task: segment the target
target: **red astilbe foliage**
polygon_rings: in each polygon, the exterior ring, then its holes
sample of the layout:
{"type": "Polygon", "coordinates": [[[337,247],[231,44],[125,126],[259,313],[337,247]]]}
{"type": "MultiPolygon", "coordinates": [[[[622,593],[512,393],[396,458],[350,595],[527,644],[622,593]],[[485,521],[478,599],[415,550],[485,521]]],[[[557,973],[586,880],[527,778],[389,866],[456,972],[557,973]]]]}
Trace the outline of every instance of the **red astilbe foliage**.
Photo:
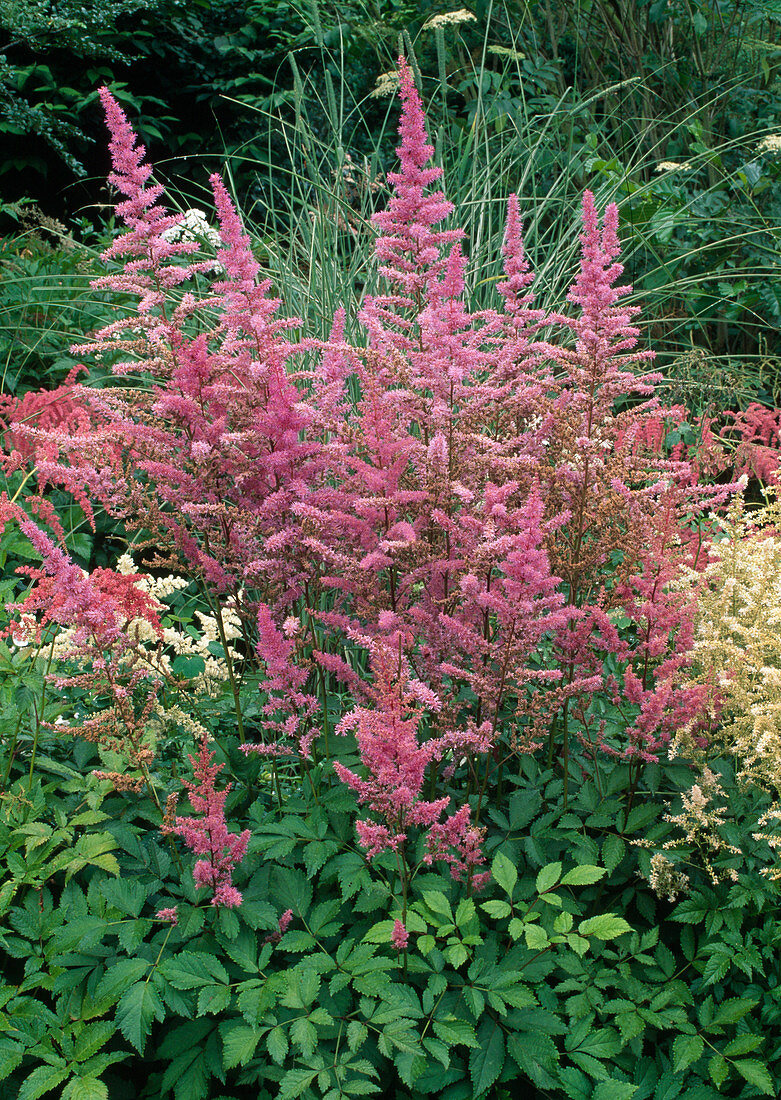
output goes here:
{"type": "Polygon", "coordinates": [[[215,790],[215,780],[224,765],[214,763],[215,753],[208,750],[207,740],[204,735],[197,758],[189,754],[195,782],[184,780],[192,809],[202,817],[177,817],[173,830],[194,854],[205,858],[198,859],[193,868],[195,886],[212,890],[211,904],[216,907],[235,908],[242,903],[242,894],[232,883],[232,872],[245,856],[251,833],[247,829],[235,835],[228,830],[224,810],[226,798],[231,788],[230,783],[221,791],[215,790]]]}
{"type": "Polygon", "coordinates": [[[51,432],[60,430],[65,436],[87,433],[94,427],[94,417],[81,401],[76,382],[78,375],[87,369],[82,365],[78,365],[71,370],[62,384],[54,389],[29,391],[21,399],[9,394],[0,394],[0,425],[5,427],[4,450],[10,453],[17,451],[23,463],[34,460],[39,449],[45,457],[52,457],[57,454],[57,449],[50,440],[51,432]]]}
{"type": "Polygon", "coordinates": [[[729,422],[720,429],[719,436],[729,444],[730,455],[729,460],[736,476],[743,475],[757,479],[765,485],[776,484],[781,463],[781,410],[768,408],[753,401],[745,410],[728,413],[729,422]]]}
{"type": "Polygon", "coordinates": [[[425,831],[427,848],[424,863],[443,860],[449,863],[454,880],[468,879],[475,888],[483,885],[489,876],[484,872],[474,874],[475,868],[486,861],[480,847],[483,831],[470,823],[470,809],[467,803],[443,822],[439,820],[452,801],[448,795],[432,801],[421,796],[427,769],[455,742],[453,738],[433,737],[421,742],[417,733],[425,712],[439,710],[439,700],[426,684],[412,677],[400,647],[384,642],[371,643],[370,661],[374,682],[365,688],[371,707],[356,706],[341,720],[336,732],[355,734],[365,775],[365,779],[337,761],[333,764],[339,778],[355,791],[359,804],[371,810],[375,817],[357,821],[357,835],[370,860],[384,850],[402,851],[413,827],[425,831]]]}

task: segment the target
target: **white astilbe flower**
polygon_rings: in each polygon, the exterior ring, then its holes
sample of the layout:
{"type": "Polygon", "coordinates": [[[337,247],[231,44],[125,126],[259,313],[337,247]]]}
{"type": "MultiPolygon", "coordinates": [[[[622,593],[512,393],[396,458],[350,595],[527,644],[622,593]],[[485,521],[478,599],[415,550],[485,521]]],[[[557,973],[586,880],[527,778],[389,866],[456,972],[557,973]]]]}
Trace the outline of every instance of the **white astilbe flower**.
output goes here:
{"type": "Polygon", "coordinates": [[[686,171],[691,170],[693,166],[689,163],[685,162],[663,161],[656,164],[655,171],[658,172],[686,171]]]}
{"type": "Polygon", "coordinates": [[[431,17],[424,23],[421,29],[425,31],[469,22],[476,21],[476,16],[464,8],[457,10],[438,14],[431,17]]]}
{"type": "Polygon", "coordinates": [[[781,133],[774,133],[765,136],[760,142],[757,147],[757,151],[773,153],[781,152],[781,133]]]}
{"type": "MultiPolygon", "coordinates": [[[[170,242],[195,242],[199,244],[205,243],[216,249],[223,247],[219,231],[209,224],[205,212],[197,208],[190,208],[183,213],[179,222],[160,234],[163,239],[170,242]]],[[[221,263],[214,261],[208,268],[208,273],[218,277],[225,274],[225,269],[221,263]]]]}
{"type": "Polygon", "coordinates": [[[383,72],[376,78],[374,89],[369,93],[371,98],[387,97],[397,93],[399,85],[398,73],[395,71],[383,72]]]}

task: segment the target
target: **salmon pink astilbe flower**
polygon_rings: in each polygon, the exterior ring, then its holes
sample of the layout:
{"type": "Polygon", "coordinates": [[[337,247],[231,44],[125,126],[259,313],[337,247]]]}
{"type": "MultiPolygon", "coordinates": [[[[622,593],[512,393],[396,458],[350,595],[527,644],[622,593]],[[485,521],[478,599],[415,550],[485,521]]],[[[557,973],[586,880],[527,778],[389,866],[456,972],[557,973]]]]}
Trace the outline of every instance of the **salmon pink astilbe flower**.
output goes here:
{"type": "Polygon", "coordinates": [[[197,757],[189,756],[196,782],[184,781],[192,809],[202,817],[177,817],[173,832],[181,836],[187,846],[194,854],[203,857],[194,864],[193,875],[196,886],[212,890],[212,905],[216,907],[234,908],[242,904],[242,895],[232,883],[232,871],[244,857],[251,834],[247,829],[236,835],[228,831],[224,813],[225,801],[231,785],[220,791],[215,790],[215,780],[224,765],[212,763],[216,754],[209,751],[204,737],[197,757]]]}
{"type": "MultiPolygon", "coordinates": [[[[172,241],[168,232],[180,223],[181,217],[169,214],[159,201],[164,191],[161,185],[151,183],[152,167],[144,163],[146,149],[140,144],[124,112],[108,89],[103,87],[99,91],[111,137],[109,147],[113,159],[109,182],[125,197],[117,206],[117,212],[128,227],[128,232],[116,238],[101,256],[106,261],[128,256],[122,273],[107,275],[94,281],[92,286],[122,291],[139,297],[137,313],[106,326],[96,334],[97,344],[86,345],[84,350],[93,350],[106,344],[119,348],[130,346],[143,330],[152,346],[163,346],[175,328],[178,317],[167,318],[160,312],[166,301],[166,292],[189,279],[200,265],[175,261],[185,259],[199,247],[195,241],[172,241]]],[[[124,364],[131,370],[134,364],[124,364]]]]}

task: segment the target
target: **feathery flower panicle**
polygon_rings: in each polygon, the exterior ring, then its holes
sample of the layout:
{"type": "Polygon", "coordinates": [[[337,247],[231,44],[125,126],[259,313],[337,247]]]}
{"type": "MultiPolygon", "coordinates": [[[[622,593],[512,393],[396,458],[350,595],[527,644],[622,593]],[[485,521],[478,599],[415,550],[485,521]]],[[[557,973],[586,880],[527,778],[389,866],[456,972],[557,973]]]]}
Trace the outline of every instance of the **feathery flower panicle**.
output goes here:
{"type": "Polygon", "coordinates": [[[385,210],[373,214],[372,223],[381,231],[375,246],[380,271],[397,290],[394,294],[367,299],[361,313],[370,333],[379,339],[383,329],[379,322],[383,316],[395,318],[402,330],[412,322],[398,310],[420,310],[432,280],[439,276],[444,266],[442,250],[465,236],[461,230],[434,230],[434,226],[453,211],[453,207],[441,191],[427,192],[427,188],[443,176],[442,168],[427,165],[435,150],[427,138],[421,100],[405,58],[399,58],[399,75],[402,112],[399,133],[402,142],[397,149],[401,170],[387,174],[394,191],[385,210]]]}
{"type": "Polygon", "coordinates": [[[517,194],[512,193],[508,200],[506,228],[502,251],[505,279],[497,284],[497,288],[503,299],[506,312],[524,322],[541,320],[545,311],[532,311],[530,307],[533,300],[533,292],[529,289],[535,277],[525,253],[523,242],[519,200],[517,194]]]}
{"type": "Polygon", "coordinates": [[[652,351],[636,349],[639,329],[631,323],[640,307],[619,304],[633,290],[630,284],[615,284],[625,270],[619,260],[618,209],[615,203],[607,205],[601,227],[592,192],[586,190],[583,197],[580,270],[568,295],[568,301],[579,307],[579,315],[574,318],[555,313],[550,318],[573,332],[576,338],[576,348],[572,350],[559,346],[552,350],[552,357],[568,369],[568,382],[572,391],[580,394],[583,400],[593,394],[603,406],[628,393],[651,395],[655,384],[662,380],[660,375],[647,375],[642,382],[628,368],[630,364],[646,362],[655,357],[652,351]]]}
{"type": "Polygon", "coordinates": [[[209,751],[204,737],[197,757],[188,756],[193,768],[195,782],[184,781],[192,809],[202,817],[177,817],[173,832],[180,836],[191,851],[202,858],[195,863],[193,870],[195,886],[213,891],[211,903],[214,907],[235,908],[242,903],[242,895],[232,883],[232,871],[244,857],[251,834],[248,829],[236,834],[229,832],[224,813],[225,800],[230,790],[230,784],[220,792],[215,789],[215,780],[224,765],[213,763],[215,754],[209,751]]]}
{"type": "Polygon", "coordinates": [[[9,394],[0,394],[0,426],[6,429],[4,448],[8,452],[17,451],[25,463],[35,460],[58,457],[59,448],[46,438],[53,431],[59,431],[66,435],[82,434],[90,431],[94,426],[94,419],[89,408],[83,403],[81,391],[75,380],[79,374],[86,371],[86,367],[78,365],[69,372],[63,384],[51,390],[30,390],[21,399],[9,394]]]}
{"type": "Polygon", "coordinates": [[[356,826],[360,841],[370,859],[387,850],[398,851],[409,838],[410,830],[415,827],[426,830],[428,849],[426,861],[441,860],[449,863],[454,879],[469,877],[471,885],[481,886],[488,880],[485,874],[473,876],[474,868],[485,861],[480,845],[484,831],[470,825],[470,808],[466,803],[442,823],[440,818],[451,802],[449,795],[432,801],[421,797],[426,770],[431,763],[441,759],[446,746],[441,739],[431,738],[421,744],[416,733],[425,709],[438,709],[439,700],[424,684],[411,676],[400,647],[387,642],[371,643],[370,662],[375,683],[367,690],[374,707],[356,707],[344,717],[337,729],[338,733],[354,732],[366,775],[365,779],[335,760],[334,768],[339,778],[355,791],[360,804],[371,810],[380,820],[360,819],[356,826]]]}
{"type": "Polygon", "coordinates": [[[158,184],[151,184],[152,167],[143,163],[146,153],[144,146],[140,144],[122,109],[107,88],[103,87],[99,91],[111,137],[109,147],[113,163],[109,181],[125,198],[115,208],[129,230],[115,239],[101,256],[106,261],[127,257],[123,272],[102,277],[92,281],[95,287],[116,290],[139,296],[138,313],[106,326],[97,332],[92,342],[83,346],[84,352],[111,348],[121,349],[129,340],[132,345],[142,331],[153,347],[169,340],[176,326],[161,315],[167,292],[185,282],[199,269],[209,265],[189,263],[188,257],[199,248],[194,240],[172,240],[170,231],[180,223],[182,217],[168,214],[160,201],[164,189],[158,184]]]}
{"type": "Polygon", "coordinates": [[[404,924],[401,920],[396,919],[394,925],[391,936],[391,941],[396,950],[400,952],[406,950],[409,942],[409,933],[404,924]]]}
{"type": "Polygon", "coordinates": [[[319,704],[317,698],[303,690],[311,670],[303,663],[297,664],[293,659],[296,651],[294,619],[286,620],[291,638],[275,626],[269,606],[260,602],[257,611],[258,641],[255,650],[265,665],[266,677],[263,687],[268,697],[262,711],[268,718],[268,727],[278,733],[280,739],[274,745],[260,744],[245,744],[240,747],[245,754],[275,755],[285,751],[285,746],[291,743],[296,744],[298,752],[307,758],[310,754],[316,730],[309,728],[300,733],[300,728],[317,711],[319,704]]]}

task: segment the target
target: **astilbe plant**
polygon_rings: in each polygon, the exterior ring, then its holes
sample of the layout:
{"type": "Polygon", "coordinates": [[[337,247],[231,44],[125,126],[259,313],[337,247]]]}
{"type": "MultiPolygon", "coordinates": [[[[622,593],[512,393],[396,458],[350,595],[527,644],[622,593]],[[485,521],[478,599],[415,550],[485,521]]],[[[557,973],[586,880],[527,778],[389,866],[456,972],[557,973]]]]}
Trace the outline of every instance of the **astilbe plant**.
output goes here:
{"type": "MultiPolygon", "coordinates": [[[[361,386],[356,408],[330,420],[323,450],[338,492],[315,494],[293,507],[316,531],[324,566],[318,584],[332,595],[333,608],[317,617],[329,629],[358,629],[383,636],[399,630],[416,640],[409,657],[416,674],[440,696],[441,707],[430,719],[435,732],[461,727],[483,752],[528,704],[527,682],[558,673],[534,671],[528,658],[556,620],[560,599],[543,544],[551,525],[543,520],[543,504],[532,486],[535,469],[545,455],[532,421],[541,386],[530,377],[521,353],[528,343],[520,331],[528,320],[515,297],[529,280],[515,239],[507,261],[508,293],[515,312],[470,314],[465,304],[465,266],[460,231],[434,228],[453,209],[442,193],[426,191],[443,173],[429,163],[433,150],[426,140],[421,103],[408,66],[401,60],[400,171],[389,175],[394,190],[386,209],[373,219],[380,230],[376,250],[388,292],[365,300],[359,316],[368,334],[368,348],[344,355],[343,374],[351,370],[361,386]],[[470,690],[475,704],[464,713],[462,688],[470,690]]],[[[350,671],[336,654],[318,652],[315,659],[350,682],[350,671]]],[[[516,739],[528,749],[534,733],[516,725],[516,739]]],[[[332,378],[335,348],[323,359],[332,378]]]]}
{"type": "MultiPolygon", "coordinates": [[[[224,649],[240,740],[245,742],[241,698],[220,610],[229,598],[241,625],[244,661],[257,657],[266,674],[263,744],[247,751],[316,753],[321,728],[326,754],[336,680],[362,705],[368,691],[356,666],[356,650],[368,649],[375,663],[390,639],[401,639],[410,682],[425,686],[427,737],[418,746],[431,768],[429,805],[459,803],[447,821],[427,821],[430,851],[460,867],[480,862],[474,831],[489,793],[512,757],[547,744],[549,760],[561,755],[566,784],[573,729],[596,768],[604,753],[629,757],[637,775],[703,703],[702,693],[681,684],[691,637],[692,601],[677,598],[677,579],[703,512],[728,491],[697,486],[695,465],[648,442],[667,413],[653,396],[655,376],[637,377],[650,352],[641,351],[619,259],[618,211],[611,205],[600,222],[591,193],[584,195],[581,267],[568,299],[575,311],[548,314],[534,306],[532,272],[524,252],[518,198],[510,197],[497,309],[469,312],[463,232],[440,226],[453,207],[433,186],[440,178],[411,71],[401,58],[400,170],[389,175],[393,194],[376,217],[376,252],[386,292],[365,299],[358,315],[367,346],[353,346],[345,339],[345,311],[337,312],[329,341],[292,340],[300,321],[282,317],[221,179],[210,179],[220,224],[219,279],[197,295],[207,266],[190,260],[196,243],[178,240],[127,119],[107,90],[101,93],[111,134],[112,181],[125,197],[117,209],[129,228],[104,254],[107,262],[125,258],[124,268],[95,283],[139,298],[133,313],[100,330],[80,352],[123,357],[114,373],[141,376],[144,384],[79,393],[100,424],[39,465],[45,478],[98,502],[134,532],[155,563],[195,577],[210,602],[224,649]],[[625,715],[623,730],[609,729],[590,707],[594,693],[603,689],[625,715]]],[[[356,727],[366,779],[341,771],[362,799],[380,780],[381,724],[359,709],[356,727]]],[[[404,833],[400,820],[374,806],[389,837],[404,833]]]]}
{"type": "MultiPolygon", "coordinates": [[[[368,349],[353,368],[362,388],[356,416],[333,422],[325,451],[333,460],[339,491],[320,511],[311,498],[295,507],[319,532],[327,569],[320,581],[336,595],[336,609],[320,618],[329,627],[409,631],[417,642],[411,657],[415,671],[440,695],[443,706],[433,723],[467,725],[486,747],[504,732],[512,752],[539,744],[546,715],[556,715],[548,731],[549,755],[559,747],[567,758],[572,707],[579,706],[578,734],[591,750],[625,754],[639,763],[654,759],[683,711],[697,707],[697,694],[677,695],[674,682],[690,637],[691,605],[672,593],[684,553],[678,545],[726,490],[698,488],[691,463],[642,445],[645,424],[665,414],[653,395],[654,375],[639,379],[635,368],[651,355],[637,350],[636,308],[621,303],[631,287],[619,285],[617,209],[610,206],[601,225],[590,192],[584,196],[581,268],[569,297],[578,313],[546,315],[533,307],[532,273],[524,256],[517,198],[510,198],[504,254],[503,310],[471,315],[464,304],[465,264],[459,232],[434,228],[452,209],[442,194],[425,192],[442,171],[427,165],[433,149],[426,141],[421,104],[408,67],[401,61],[401,171],[389,176],[395,192],[375,222],[381,231],[376,250],[389,293],[366,300],[360,314],[368,335],[368,349]],[[619,745],[608,743],[601,725],[589,732],[588,698],[603,685],[626,695],[629,733],[619,745]],[[635,654],[613,624],[616,616],[636,618],[641,647],[635,654]],[[605,682],[603,667],[610,654],[626,669],[626,683],[605,682]],[[531,656],[553,635],[553,659],[543,666],[531,656]],[[476,698],[472,707],[463,705],[463,686],[476,698]]],[[[317,657],[338,673],[338,657],[317,657]]]]}

